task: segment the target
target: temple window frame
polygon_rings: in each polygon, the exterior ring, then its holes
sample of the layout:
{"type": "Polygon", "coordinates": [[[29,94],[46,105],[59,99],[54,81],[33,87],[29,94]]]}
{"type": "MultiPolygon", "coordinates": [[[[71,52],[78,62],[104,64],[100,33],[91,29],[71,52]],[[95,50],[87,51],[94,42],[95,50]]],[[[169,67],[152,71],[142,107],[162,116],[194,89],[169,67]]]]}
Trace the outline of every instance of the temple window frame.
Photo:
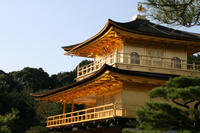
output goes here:
{"type": "Polygon", "coordinates": [[[174,57],[172,58],[171,59],[171,66],[172,68],[181,69],[182,68],[181,63],[181,59],[178,57],[174,57]]]}
{"type": "Polygon", "coordinates": [[[140,55],[136,52],[131,52],[130,55],[130,64],[140,64],[140,55]]]}

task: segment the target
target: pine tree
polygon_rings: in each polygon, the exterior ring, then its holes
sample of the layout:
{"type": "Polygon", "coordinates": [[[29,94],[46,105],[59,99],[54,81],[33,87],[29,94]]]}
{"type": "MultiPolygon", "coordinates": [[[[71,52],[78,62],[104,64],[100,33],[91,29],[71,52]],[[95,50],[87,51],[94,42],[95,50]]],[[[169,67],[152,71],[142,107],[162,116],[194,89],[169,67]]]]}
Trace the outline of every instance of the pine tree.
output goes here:
{"type": "Polygon", "coordinates": [[[147,103],[140,109],[136,112],[136,118],[139,124],[138,128],[145,130],[155,130],[165,131],[174,129],[177,130],[192,130],[192,132],[196,132],[200,130],[200,77],[175,77],[177,78],[170,79],[166,84],[166,86],[163,86],[152,89],[149,93],[150,98],[158,98],[162,99],[163,102],[151,102],[147,103]]]}
{"type": "Polygon", "coordinates": [[[141,4],[148,9],[146,13],[144,13],[148,16],[149,16],[155,20],[157,20],[161,22],[162,23],[178,25],[189,27],[197,25],[200,25],[200,0],[144,0],[146,1],[139,3],[141,4]]]}

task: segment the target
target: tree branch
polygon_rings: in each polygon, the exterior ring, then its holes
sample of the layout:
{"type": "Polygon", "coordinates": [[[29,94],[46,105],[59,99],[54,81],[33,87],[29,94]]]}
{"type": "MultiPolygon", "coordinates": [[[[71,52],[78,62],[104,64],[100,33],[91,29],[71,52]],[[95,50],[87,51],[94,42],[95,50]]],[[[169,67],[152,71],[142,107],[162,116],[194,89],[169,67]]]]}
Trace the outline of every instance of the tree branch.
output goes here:
{"type": "Polygon", "coordinates": [[[198,109],[199,104],[200,106],[200,101],[199,101],[194,105],[194,109],[198,109]]]}
{"type": "Polygon", "coordinates": [[[187,105],[179,103],[174,99],[170,100],[175,104],[188,109],[191,108],[187,105]]]}
{"type": "MultiPolygon", "coordinates": [[[[176,2],[178,1],[172,1],[156,0],[146,0],[149,2],[138,2],[140,3],[147,6],[147,8],[151,8],[151,9],[155,10],[154,13],[149,13],[152,14],[159,13],[158,16],[160,16],[160,13],[162,17],[157,19],[158,20],[168,24],[173,24],[182,25],[186,27],[192,27],[190,26],[200,25],[200,19],[199,21],[200,13],[200,12],[196,10],[194,11],[192,10],[196,5],[197,9],[198,2],[195,1],[197,0],[188,0],[182,1],[176,2]],[[195,13],[195,15],[193,15],[193,19],[192,20],[188,19],[186,19],[188,14],[192,14],[195,13]],[[168,21],[165,21],[166,20],[168,21]]],[[[146,15],[150,16],[149,14],[146,15]]],[[[151,17],[154,18],[155,20],[155,17],[151,17]]]]}
{"type": "Polygon", "coordinates": [[[188,101],[183,104],[186,105],[195,101],[195,99],[192,99],[188,101]]]}
{"type": "Polygon", "coordinates": [[[197,15],[197,17],[195,21],[195,25],[196,24],[200,21],[199,19],[200,15],[200,10],[197,15]]]}
{"type": "Polygon", "coordinates": [[[186,3],[176,4],[178,3],[173,4],[175,3],[171,4],[168,4],[166,0],[166,2],[161,4],[160,2],[150,1],[152,2],[148,1],[151,3],[145,2],[139,2],[139,3],[147,5],[152,5],[156,7],[174,7],[174,8],[178,7],[179,8],[185,6],[191,5],[194,1],[195,0],[190,0],[190,1],[186,3]]]}
{"type": "Polygon", "coordinates": [[[184,5],[181,13],[180,14],[179,18],[182,18],[186,11],[187,7],[193,3],[194,1],[195,0],[190,0],[189,2],[184,5]]]}

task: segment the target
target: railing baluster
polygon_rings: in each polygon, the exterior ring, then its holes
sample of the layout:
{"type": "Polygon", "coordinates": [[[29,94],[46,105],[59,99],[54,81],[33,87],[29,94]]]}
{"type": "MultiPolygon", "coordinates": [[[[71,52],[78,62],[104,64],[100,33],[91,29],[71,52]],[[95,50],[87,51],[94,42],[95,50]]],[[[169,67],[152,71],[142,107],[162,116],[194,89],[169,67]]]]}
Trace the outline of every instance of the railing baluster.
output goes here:
{"type": "Polygon", "coordinates": [[[193,62],[193,70],[195,70],[195,62],[193,62]]]}
{"type": "Polygon", "coordinates": [[[114,104],[113,110],[114,112],[114,116],[116,116],[116,104],[114,104]]]}
{"type": "MultiPolygon", "coordinates": [[[[86,75],[96,71],[100,69],[105,63],[111,65],[112,65],[115,63],[130,63],[131,58],[129,53],[118,53],[117,49],[115,52],[102,58],[82,67],[78,66],[77,71],[77,77],[82,77],[86,75]]],[[[191,64],[187,64],[187,60],[181,60],[180,64],[180,68],[177,68],[177,63],[172,61],[172,58],[157,57],[151,56],[141,55],[139,56],[140,62],[141,63],[136,65],[140,65],[147,66],[164,68],[173,69],[177,69],[188,70],[199,71],[198,65],[194,62],[191,64]]],[[[130,65],[134,65],[136,64],[132,64],[130,65]]]]}
{"type": "Polygon", "coordinates": [[[112,111],[113,113],[114,104],[106,104],[108,105],[104,105],[87,109],[84,109],[82,110],[69,113],[67,113],[59,115],[51,116],[47,118],[47,127],[53,127],[55,126],[69,124],[83,121],[88,120],[99,119],[107,117],[112,117],[113,115],[112,111]]]}
{"type": "Polygon", "coordinates": [[[46,125],[49,126],[49,118],[47,118],[47,120],[46,125]]]}

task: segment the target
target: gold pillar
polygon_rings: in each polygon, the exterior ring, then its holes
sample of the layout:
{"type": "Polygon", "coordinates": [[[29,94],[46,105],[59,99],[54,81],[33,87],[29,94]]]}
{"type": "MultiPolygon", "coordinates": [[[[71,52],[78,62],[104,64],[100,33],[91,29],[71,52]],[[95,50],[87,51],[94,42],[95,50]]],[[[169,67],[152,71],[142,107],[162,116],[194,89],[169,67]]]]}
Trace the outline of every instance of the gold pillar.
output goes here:
{"type": "Polygon", "coordinates": [[[74,108],[74,100],[72,98],[71,107],[71,113],[72,111],[71,115],[73,116],[74,108]]]}
{"type": "Polygon", "coordinates": [[[66,113],[66,102],[64,100],[63,105],[63,114],[66,113]]]}
{"type": "Polygon", "coordinates": [[[74,100],[72,100],[72,101],[71,105],[72,103],[71,112],[74,112],[74,100]]]}

